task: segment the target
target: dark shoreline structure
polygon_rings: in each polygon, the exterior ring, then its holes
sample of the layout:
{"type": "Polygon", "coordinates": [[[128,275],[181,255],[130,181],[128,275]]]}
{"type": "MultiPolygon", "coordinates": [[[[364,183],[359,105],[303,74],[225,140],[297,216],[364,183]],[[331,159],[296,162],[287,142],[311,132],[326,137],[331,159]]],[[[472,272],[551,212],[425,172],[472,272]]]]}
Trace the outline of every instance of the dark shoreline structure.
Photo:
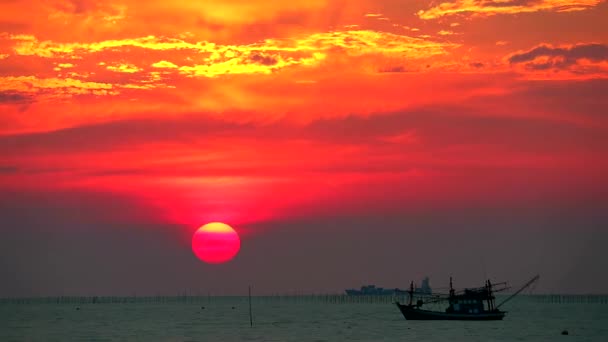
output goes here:
{"type": "Polygon", "coordinates": [[[415,292],[413,282],[411,284],[409,294],[409,303],[405,304],[395,303],[406,320],[473,320],[477,321],[496,320],[502,320],[507,312],[498,308],[516,296],[539,279],[538,274],[520,288],[520,289],[496,306],[494,293],[509,290],[505,282],[494,284],[488,279],[483,287],[465,289],[457,293],[453,288],[452,279],[450,277],[450,289],[448,295],[436,295],[418,299],[414,305],[414,296],[415,292]],[[421,308],[425,304],[447,302],[449,306],[443,311],[426,310],[421,308]]]}

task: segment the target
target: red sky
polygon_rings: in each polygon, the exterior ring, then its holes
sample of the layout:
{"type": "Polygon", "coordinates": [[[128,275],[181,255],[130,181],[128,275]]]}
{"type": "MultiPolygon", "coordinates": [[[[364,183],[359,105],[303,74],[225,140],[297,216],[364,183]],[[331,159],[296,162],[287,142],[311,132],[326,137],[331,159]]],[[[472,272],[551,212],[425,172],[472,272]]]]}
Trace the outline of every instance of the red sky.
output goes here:
{"type": "Polygon", "coordinates": [[[168,1],[9,0],[0,2],[0,197],[7,202],[17,193],[35,197],[53,194],[57,203],[71,203],[68,194],[83,193],[129,199],[138,210],[118,210],[110,204],[95,206],[100,217],[144,216],[152,221],[183,226],[189,232],[207,221],[227,221],[244,235],[261,233],[265,223],[312,217],[381,215],[465,208],[554,208],[603,207],[608,203],[608,96],[608,2],[601,0],[353,0],[259,0],[168,1]]]}

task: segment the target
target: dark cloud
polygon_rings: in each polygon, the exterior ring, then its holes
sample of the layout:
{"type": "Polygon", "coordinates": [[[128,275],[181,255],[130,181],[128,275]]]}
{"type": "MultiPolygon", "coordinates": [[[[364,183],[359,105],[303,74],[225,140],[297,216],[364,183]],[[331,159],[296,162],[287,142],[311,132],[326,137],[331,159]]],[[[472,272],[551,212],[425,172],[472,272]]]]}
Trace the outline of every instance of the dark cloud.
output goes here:
{"type": "Polygon", "coordinates": [[[580,44],[569,47],[554,47],[546,45],[540,45],[526,52],[513,54],[508,59],[511,64],[517,64],[526,63],[526,66],[532,69],[543,70],[553,68],[566,68],[575,64],[582,59],[587,59],[595,62],[608,61],[608,45],[591,43],[593,44],[580,44]],[[537,63],[533,63],[539,57],[546,57],[547,59],[537,63]]]}
{"type": "Polygon", "coordinates": [[[33,102],[35,100],[30,95],[24,94],[19,92],[11,91],[0,91],[0,104],[28,104],[33,102]]]}
{"type": "Polygon", "coordinates": [[[252,62],[263,65],[268,66],[276,65],[278,61],[275,57],[262,54],[254,54],[249,57],[249,58],[252,62]]]}
{"type": "Polygon", "coordinates": [[[381,68],[379,71],[379,72],[384,73],[402,73],[407,72],[406,68],[403,66],[394,66],[390,67],[381,68]]]}
{"type": "MultiPolygon", "coordinates": [[[[499,100],[498,96],[484,96],[471,99],[467,105],[433,106],[364,117],[355,115],[346,117],[317,120],[307,125],[296,125],[280,121],[264,125],[248,123],[232,123],[210,118],[203,113],[173,119],[136,119],[87,125],[54,131],[4,136],[0,137],[0,154],[9,155],[44,153],[50,152],[57,153],[88,152],[123,150],[150,143],[177,143],[204,151],[207,142],[211,142],[215,139],[234,138],[259,142],[288,142],[292,140],[306,140],[329,144],[362,145],[377,148],[384,148],[384,138],[412,132],[421,139],[415,144],[409,144],[408,150],[425,150],[446,147],[454,144],[499,145],[515,151],[557,151],[564,149],[596,150],[608,148],[607,137],[600,126],[586,126],[574,125],[566,121],[532,117],[509,115],[509,108],[496,108],[490,113],[482,109],[499,100]]],[[[522,107],[531,112],[549,109],[556,113],[566,113],[590,120],[602,119],[607,104],[601,96],[608,90],[608,80],[591,80],[583,82],[531,82],[518,88],[510,95],[510,100],[514,105],[510,109],[520,111],[522,107]]],[[[114,172],[137,173],[142,171],[128,169],[114,172]]]]}
{"type": "Polygon", "coordinates": [[[473,62],[468,65],[474,68],[478,68],[477,69],[485,67],[484,66],[484,64],[480,62],[473,62]]]}
{"type": "MultiPolygon", "coordinates": [[[[553,113],[568,113],[585,120],[591,120],[597,122],[600,127],[604,127],[608,123],[606,115],[606,108],[608,108],[608,97],[604,96],[608,91],[608,80],[604,79],[594,79],[596,80],[576,81],[540,81],[528,82],[525,87],[519,88],[514,92],[512,98],[521,102],[523,106],[527,105],[535,109],[553,113]]],[[[493,100],[497,101],[498,97],[493,100]]]]}
{"type": "Polygon", "coordinates": [[[489,1],[479,1],[481,2],[488,6],[495,7],[513,7],[528,6],[533,5],[539,2],[539,0],[506,0],[508,1],[502,0],[491,0],[489,1]]]}
{"type": "Polygon", "coordinates": [[[565,1],[555,0],[453,0],[447,1],[431,2],[431,8],[427,11],[420,11],[419,16],[424,19],[436,19],[443,16],[466,13],[489,15],[493,15],[502,13],[507,14],[513,14],[529,12],[546,11],[566,12],[573,11],[580,11],[591,8],[599,4],[597,3],[581,3],[581,1],[571,1],[571,3],[565,3],[565,1]]]}
{"type": "Polygon", "coordinates": [[[86,125],[47,132],[0,136],[0,152],[5,152],[22,150],[23,152],[37,150],[74,151],[88,151],[105,150],[120,147],[132,146],[143,143],[168,141],[185,143],[194,142],[199,138],[213,134],[230,134],[235,130],[245,129],[249,126],[226,123],[222,121],[199,117],[195,118],[184,118],[177,120],[128,120],[86,125]]]}
{"type": "Polygon", "coordinates": [[[4,166],[0,165],[0,174],[10,174],[17,173],[19,170],[19,168],[15,166],[4,166]]]}

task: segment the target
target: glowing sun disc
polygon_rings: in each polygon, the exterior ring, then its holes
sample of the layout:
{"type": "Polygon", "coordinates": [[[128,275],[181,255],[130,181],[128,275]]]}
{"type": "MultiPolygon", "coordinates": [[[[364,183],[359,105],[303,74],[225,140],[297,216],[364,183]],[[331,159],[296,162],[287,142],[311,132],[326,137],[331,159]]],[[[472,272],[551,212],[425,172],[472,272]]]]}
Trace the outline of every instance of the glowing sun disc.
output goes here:
{"type": "Polygon", "coordinates": [[[233,228],[226,224],[218,222],[212,222],[202,226],[193,234],[192,241],[192,249],[194,254],[201,260],[207,263],[216,264],[227,262],[234,258],[240,250],[240,239],[237,233],[233,228]]]}

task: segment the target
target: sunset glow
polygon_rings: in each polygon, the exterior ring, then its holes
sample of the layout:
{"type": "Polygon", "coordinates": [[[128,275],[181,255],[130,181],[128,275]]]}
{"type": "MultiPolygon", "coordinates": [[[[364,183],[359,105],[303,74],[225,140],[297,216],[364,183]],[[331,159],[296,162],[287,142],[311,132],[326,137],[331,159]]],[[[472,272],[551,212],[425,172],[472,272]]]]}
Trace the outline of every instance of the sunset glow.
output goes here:
{"type": "MultiPolygon", "coordinates": [[[[608,0],[207,0],[201,1],[125,0],[0,0],[0,275],[0,305],[3,298],[95,297],[222,296],[271,295],[344,293],[344,289],[373,284],[386,288],[406,288],[428,276],[434,289],[446,288],[451,275],[459,286],[484,284],[485,277],[515,285],[541,273],[538,290],[544,293],[605,293],[608,285],[607,267],[608,229],[608,0]]],[[[38,327],[31,324],[32,336],[40,336],[38,327]]],[[[222,340],[195,335],[198,340],[222,340]]]]}
{"type": "Polygon", "coordinates": [[[266,223],[309,217],[417,213],[442,209],[489,207],[580,206],[605,200],[608,187],[608,121],[606,116],[608,83],[608,4],[603,0],[400,1],[336,0],[254,1],[250,0],[164,1],[15,0],[1,2],[0,21],[0,191],[7,200],[14,192],[35,198],[56,192],[56,204],[71,203],[71,196],[92,197],[102,195],[124,199],[139,212],[108,210],[112,204],[95,206],[100,216],[177,225],[175,236],[189,236],[199,222],[224,221],[238,226],[244,237],[263,233],[266,223]]]}

